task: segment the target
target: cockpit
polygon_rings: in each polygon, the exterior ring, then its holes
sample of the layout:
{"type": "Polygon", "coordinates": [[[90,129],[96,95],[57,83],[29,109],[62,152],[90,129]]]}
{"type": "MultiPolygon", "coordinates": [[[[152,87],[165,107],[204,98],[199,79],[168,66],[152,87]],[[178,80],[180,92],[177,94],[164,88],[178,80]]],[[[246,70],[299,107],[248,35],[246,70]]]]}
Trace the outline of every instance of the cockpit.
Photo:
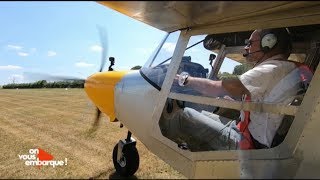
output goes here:
{"type": "MultiPolygon", "coordinates": [[[[218,34],[212,34],[194,35],[190,37],[187,47],[184,52],[176,74],[180,74],[187,71],[192,77],[204,78],[214,80],[219,80],[237,77],[253,67],[246,63],[243,56],[245,43],[252,31],[245,32],[241,32],[218,34]]],[[[169,121],[173,113],[186,107],[191,108],[201,113],[212,113],[239,121],[240,112],[237,108],[231,107],[225,102],[232,101],[236,101],[241,103],[241,100],[231,96],[213,97],[198,92],[187,87],[180,87],[177,83],[173,82],[170,90],[170,94],[163,109],[159,123],[162,135],[175,142],[180,148],[184,148],[191,151],[207,151],[216,150],[206,146],[200,147],[196,146],[192,147],[192,144],[186,144],[186,142],[171,138],[164,128],[164,122],[169,121]],[[210,103],[210,99],[203,104],[205,98],[213,98],[225,100],[217,103],[210,103]]],[[[180,31],[175,31],[167,35],[144,66],[141,68],[140,73],[150,84],[160,91],[168,71],[169,66],[174,54],[173,53],[179,39],[180,31]]],[[[305,63],[313,72],[319,64],[319,41],[311,35],[318,30],[320,26],[316,25],[301,27],[291,27],[287,28],[292,38],[293,46],[293,50],[288,60],[296,62],[305,63]]],[[[282,143],[287,134],[294,119],[293,113],[284,113],[282,122],[279,126],[273,141],[271,148],[275,147],[282,143]]],[[[294,106],[299,106],[303,100],[303,96],[307,90],[306,86],[292,101],[289,105],[294,106]]],[[[276,114],[283,113],[280,109],[276,114]]],[[[256,146],[256,149],[265,148],[256,146]]],[[[278,104],[270,104],[271,106],[278,104]]],[[[268,104],[268,102],[263,103],[268,104]]]]}

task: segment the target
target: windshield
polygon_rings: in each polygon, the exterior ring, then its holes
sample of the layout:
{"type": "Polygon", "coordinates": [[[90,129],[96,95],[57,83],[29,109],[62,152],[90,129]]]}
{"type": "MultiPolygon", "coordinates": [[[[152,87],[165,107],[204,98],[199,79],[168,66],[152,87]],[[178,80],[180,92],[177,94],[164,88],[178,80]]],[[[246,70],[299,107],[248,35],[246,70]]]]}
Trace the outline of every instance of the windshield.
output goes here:
{"type": "MultiPolygon", "coordinates": [[[[181,31],[177,31],[171,33],[166,36],[164,40],[149,59],[146,64],[142,67],[141,72],[146,79],[148,81],[158,89],[160,90],[163,82],[175,48],[181,31]]],[[[210,65],[213,62],[209,60],[210,54],[217,55],[210,51],[206,50],[203,46],[203,41],[206,35],[200,35],[196,36],[192,36],[189,41],[184,55],[182,59],[182,67],[186,63],[193,63],[194,67],[198,67],[202,69],[201,73],[194,76],[207,77],[210,70],[212,69],[210,65]]],[[[181,66],[177,72],[180,74],[181,66]]]]}
{"type": "Polygon", "coordinates": [[[176,31],[166,35],[164,39],[160,45],[154,52],[147,62],[141,69],[140,71],[144,78],[156,88],[160,90],[161,87],[163,82],[170,62],[179,37],[181,31],[176,31]]]}

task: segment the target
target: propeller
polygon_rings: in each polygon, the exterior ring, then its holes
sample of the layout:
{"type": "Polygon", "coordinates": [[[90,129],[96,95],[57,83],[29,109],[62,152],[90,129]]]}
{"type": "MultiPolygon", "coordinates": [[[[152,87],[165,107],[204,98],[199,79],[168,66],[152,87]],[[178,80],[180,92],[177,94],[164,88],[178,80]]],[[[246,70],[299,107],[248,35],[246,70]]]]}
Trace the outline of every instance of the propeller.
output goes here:
{"type": "MultiPolygon", "coordinates": [[[[50,75],[43,73],[38,73],[24,72],[24,77],[26,77],[31,80],[36,80],[59,81],[83,81],[83,83],[85,83],[85,79],[71,76],[60,76],[50,75]]],[[[101,26],[97,26],[97,28],[99,32],[100,44],[102,48],[101,58],[101,62],[98,72],[102,72],[106,62],[107,53],[108,49],[107,43],[108,41],[107,37],[107,33],[106,29],[101,26]]],[[[92,127],[89,131],[92,133],[93,132],[97,129],[99,122],[101,114],[101,112],[97,106],[95,112],[96,110],[94,121],[92,127]]],[[[114,59],[112,56],[113,60],[112,64],[113,66],[114,59]]],[[[112,69],[110,65],[109,70],[112,69]]]]}
{"type": "MultiPolygon", "coordinates": [[[[107,44],[107,33],[106,29],[100,26],[97,26],[98,32],[99,30],[100,43],[102,48],[101,63],[99,70],[99,72],[102,72],[103,69],[106,61],[108,47],[107,44]]],[[[96,112],[94,121],[92,129],[93,131],[96,130],[97,126],[98,126],[101,114],[101,112],[97,106],[96,108],[96,112]]]]}

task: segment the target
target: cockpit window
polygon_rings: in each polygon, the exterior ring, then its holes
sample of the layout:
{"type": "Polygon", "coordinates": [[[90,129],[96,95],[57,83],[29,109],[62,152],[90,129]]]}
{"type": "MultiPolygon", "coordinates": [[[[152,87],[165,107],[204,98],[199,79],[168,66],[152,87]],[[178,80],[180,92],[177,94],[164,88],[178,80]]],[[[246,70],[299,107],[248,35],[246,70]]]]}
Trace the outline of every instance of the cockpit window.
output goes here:
{"type": "MultiPolygon", "coordinates": [[[[182,63],[178,70],[178,74],[185,70],[189,72],[192,76],[207,78],[209,75],[209,73],[212,69],[212,64],[217,54],[204,48],[203,43],[206,35],[199,35],[197,36],[192,36],[189,41],[187,48],[183,57],[182,58],[182,63]],[[193,64],[190,66],[188,65],[193,64]]],[[[140,71],[145,78],[149,82],[158,89],[160,89],[162,85],[170,63],[173,55],[174,50],[180,34],[179,30],[168,35],[160,48],[155,50],[154,54],[143,67],[140,71]]]]}
{"type": "Polygon", "coordinates": [[[160,90],[160,89],[162,85],[170,62],[180,34],[180,31],[176,31],[171,33],[166,36],[164,41],[161,46],[157,48],[153,54],[149,59],[146,64],[142,67],[140,71],[144,78],[154,86],[158,89],[160,90]]]}

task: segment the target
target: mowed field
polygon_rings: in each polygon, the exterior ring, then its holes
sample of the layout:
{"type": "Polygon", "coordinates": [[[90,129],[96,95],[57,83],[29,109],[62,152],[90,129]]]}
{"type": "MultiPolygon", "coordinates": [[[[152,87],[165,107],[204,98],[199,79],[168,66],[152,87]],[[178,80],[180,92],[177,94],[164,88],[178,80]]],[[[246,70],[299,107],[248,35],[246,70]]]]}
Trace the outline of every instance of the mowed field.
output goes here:
{"type": "MultiPolygon", "coordinates": [[[[119,128],[119,122],[112,123],[107,121],[106,117],[103,115],[98,128],[95,133],[89,133],[95,114],[95,108],[87,97],[83,89],[26,89],[12,90],[0,89],[0,177],[5,179],[18,178],[38,178],[60,178],[77,178],[86,179],[93,178],[97,179],[102,178],[107,179],[120,178],[115,172],[112,160],[112,151],[115,145],[120,139],[124,139],[128,133],[126,127],[119,128]],[[29,154],[29,149],[36,149],[38,148],[42,149],[53,156],[55,161],[64,161],[67,157],[67,165],[53,167],[51,166],[29,166],[25,165],[25,161],[19,159],[19,155],[25,155],[29,154]]],[[[157,178],[166,179],[170,178],[179,179],[185,179],[185,177],[176,171],[152,153],[137,139],[137,147],[140,157],[140,167],[133,178],[144,179],[157,178]]]]}

